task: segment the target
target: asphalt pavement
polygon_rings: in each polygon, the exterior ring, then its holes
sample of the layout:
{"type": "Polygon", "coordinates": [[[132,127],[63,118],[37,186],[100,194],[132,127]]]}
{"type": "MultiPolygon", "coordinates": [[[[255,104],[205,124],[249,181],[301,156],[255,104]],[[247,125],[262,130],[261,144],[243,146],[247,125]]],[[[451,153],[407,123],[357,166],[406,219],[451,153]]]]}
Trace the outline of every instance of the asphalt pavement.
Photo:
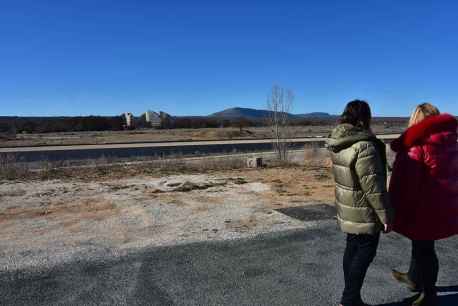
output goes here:
{"type": "MultiPolygon", "coordinates": [[[[343,287],[342,258],[345,236],[338,230],[334,220],[307,221],[307,229],[266,234],[250,239],[215,242],[203,242],[178,246],[146,249],[114,260],[109,258],[97,261],[73,262],[44,271],[24,271],[0,274],[0,305],[215,305],[301,305],[314,306],[337,305],[343,287]]],[[[363,291],[363,299],[372,305],[395,306],[407,305],[402,299],[413,296],[410,292],[393,281],[390,276],[391,268],[407,269],[411,246],[407,240],[393,233],[382,237],[377,257],[368,273],[363,291]]],[[[441,267],[438,284],[442,306],[458,306],[458,237],[438,242],[437,246],[441,267]]]]}

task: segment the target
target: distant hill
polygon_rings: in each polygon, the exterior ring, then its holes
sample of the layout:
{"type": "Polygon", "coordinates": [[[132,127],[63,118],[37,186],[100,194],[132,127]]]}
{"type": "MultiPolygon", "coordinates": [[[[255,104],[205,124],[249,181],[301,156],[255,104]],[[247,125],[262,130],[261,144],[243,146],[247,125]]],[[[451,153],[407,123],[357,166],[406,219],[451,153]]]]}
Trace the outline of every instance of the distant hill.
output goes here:
{"type": "Polygon", "coordinates": [[[241,118],[241,117],[249,119],[259,119],[263,118],[268,117],[270,112],[266,110],[261,110],[246,108],[242,108],[237,107],[233,108],[229,108],[225,110],[211,114],[210,116],[212,117],[229,118],[227,119],[236,118],[241,118]]]}
{"type": "Polygon", "coordinates": [[[322,112],[314,112],[310,113],[300,114],[295,115],[296,117],[309,118],[326,118],[335,117],[335,116],[328,113],[322,112]]]}
{"type": "MultiPolygon", "coordinates": [[[[246,108],[234,107],[236,108],[230,108],[210,115],[210,117],[229,118],[227,119],[236,118],[257,119],[267,118],[271,112],[267,110],[261,110],[246,108]]],[[[312,112],[314,113],[298,114],[289,114],[293,118],[329,118],[334,116],[327,113],[321,112],[312,112]]]]}

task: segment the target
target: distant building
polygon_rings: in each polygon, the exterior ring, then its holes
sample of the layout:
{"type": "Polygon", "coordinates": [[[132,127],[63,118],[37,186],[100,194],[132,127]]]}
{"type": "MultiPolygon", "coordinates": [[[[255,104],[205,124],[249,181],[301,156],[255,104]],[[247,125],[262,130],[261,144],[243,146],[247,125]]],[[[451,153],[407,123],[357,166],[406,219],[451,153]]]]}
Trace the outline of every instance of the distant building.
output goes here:
{"type": "Polygon", "coordinates": [[[161,115],[153,111],[149,111],[149,109],[145,114],[145,121],[151,125],[151,127],[156,127],[154,128],[161,127],[161,115]]]}
{"type": "Polygon", "coordinates": [[[134,118],[132,113],[128,112],[127,112],[125,113],[124,114],[126,124],[125,122],[125,124],[126,128],[130,129],[133,128],[134,118]]]}
{"type": "Polygon", "coordinates": [[[160,111],[159,113],[154,111],[148,110],[138,118],[134,118],[133,114],[129,112],[124,113],[123,115],[125,122],[124,127],[125,129],[144,128],[148,127],[159,128],[169,128],[172,122],[172,117],[168,114],[164,112],[160,111]]]}
{"type": "Polygon", "coordinates": [[[169,128],[171,127],[173,122],[172,120],[172,116],[167,113],[161,111],[160,113],[161,127],[164,128],[169,128]]]}
{"type": "Polygon", "coordinates": [[[160,118],[170,118],[171,116],[167,113],[160,111],[160,118]]]}

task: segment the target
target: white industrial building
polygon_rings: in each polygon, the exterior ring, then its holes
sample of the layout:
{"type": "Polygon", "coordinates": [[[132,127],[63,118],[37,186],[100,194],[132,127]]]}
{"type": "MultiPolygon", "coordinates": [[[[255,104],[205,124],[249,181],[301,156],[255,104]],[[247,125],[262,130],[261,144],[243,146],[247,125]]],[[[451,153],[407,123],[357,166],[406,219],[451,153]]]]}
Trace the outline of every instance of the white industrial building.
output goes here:
{"type": "Polygon", "coordinates": [[[161,115],[153,111],[148,110],[145,114],[145,121],[150,124],[151,124],[152,127],[160,127],[161,125],[161,115]]]}
{"type": "Polygon", "coordinates": [[[127,129],[128,128],[132,128],[133,126],[133,114],[129,112],[128,112],[124,113],[124,115],[127,129]]]}

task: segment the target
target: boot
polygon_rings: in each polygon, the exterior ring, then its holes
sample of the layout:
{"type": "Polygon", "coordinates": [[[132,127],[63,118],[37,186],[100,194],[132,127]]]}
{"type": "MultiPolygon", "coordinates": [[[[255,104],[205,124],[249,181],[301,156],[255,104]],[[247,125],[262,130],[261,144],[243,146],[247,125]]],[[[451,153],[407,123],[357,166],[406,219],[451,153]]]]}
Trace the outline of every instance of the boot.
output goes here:
{"type": "Polygon", "coordinates": [[[438,298],[436,294],[429,295],[425,295],[425,294],[423,291],[419,296],[412,304],[412,306],[438,306],[438,298]]]}
{"type": "Polygon", "coordinates": [[[413,301],[412,306],[421,306],[425,298],[425,296],[423,292],[413,301]]]}
{"type": "Polygon", "coordinates": [[[412,280],[410,280],[408,275],[407,273],[403,273],[393,269],[392,271],[392,275],[394,279],[403,284],[410,290],[414,292],[422,291],[421,290],[421,288],[415,284],[412,280]]]}

